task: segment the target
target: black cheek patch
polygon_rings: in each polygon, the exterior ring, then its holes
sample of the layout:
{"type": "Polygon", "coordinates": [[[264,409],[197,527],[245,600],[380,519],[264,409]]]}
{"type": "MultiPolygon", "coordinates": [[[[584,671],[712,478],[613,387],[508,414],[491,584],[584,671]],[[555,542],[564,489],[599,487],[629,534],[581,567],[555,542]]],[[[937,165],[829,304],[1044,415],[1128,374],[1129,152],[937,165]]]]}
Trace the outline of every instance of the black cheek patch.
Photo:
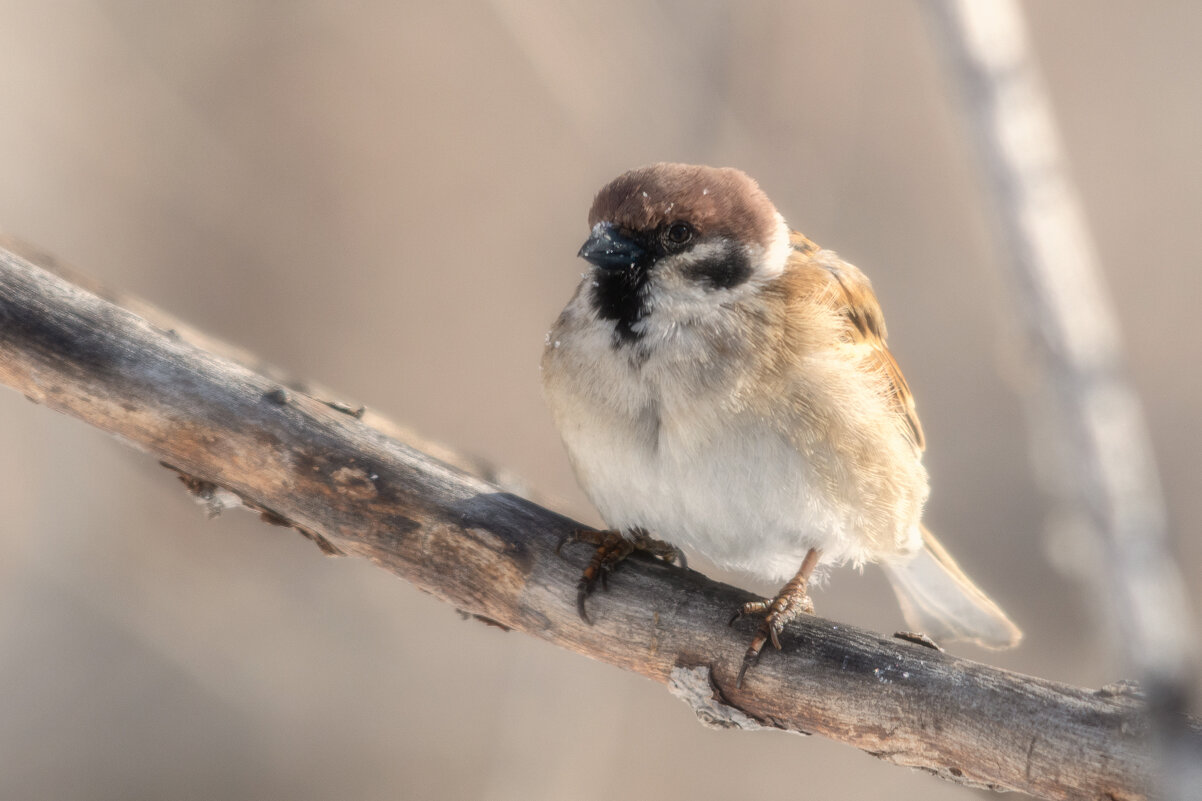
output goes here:
{"type": "Polygon", "coordinates": [[[743,248],[733,243],[727,243],[724,247],[685,267],[684,272],[689,279],[699,282],[711,289],[731,289],[747,281],[750,277],[752,270],[750,259],[743,248]]]}

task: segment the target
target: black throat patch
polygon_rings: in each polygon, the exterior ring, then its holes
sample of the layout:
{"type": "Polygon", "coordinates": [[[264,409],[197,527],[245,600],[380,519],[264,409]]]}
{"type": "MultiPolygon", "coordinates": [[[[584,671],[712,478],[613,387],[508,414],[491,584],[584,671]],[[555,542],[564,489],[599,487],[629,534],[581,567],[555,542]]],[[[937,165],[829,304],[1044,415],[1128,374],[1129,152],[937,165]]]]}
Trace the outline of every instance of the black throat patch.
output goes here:
{"type": "Polygon", "coordinates": [[[635,344],[642,338],[642,333],[634,330],[633,326],[650,313],[650,304],[647,296],[648,268],[642,265],[635,265],[616,270],[594,270],[592,274],[593,285],[590,297],[592,304],[601,318],[615,321],[616,344],[635,344]]]}

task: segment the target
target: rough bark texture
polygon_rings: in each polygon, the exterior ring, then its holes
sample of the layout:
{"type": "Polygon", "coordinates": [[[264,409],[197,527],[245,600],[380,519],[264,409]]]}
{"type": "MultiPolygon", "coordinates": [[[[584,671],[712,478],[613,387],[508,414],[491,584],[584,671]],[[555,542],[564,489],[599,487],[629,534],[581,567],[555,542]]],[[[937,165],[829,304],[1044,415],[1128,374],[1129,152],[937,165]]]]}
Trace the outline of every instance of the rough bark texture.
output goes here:
{"type": "MultiPolygon", "coordinates": [[[[161,318],[156,325],[6,251],[0,249],[0,380],[34,400],[115,434],[181,472],[191,491],[216,498],[231,492],[270,522],[295,526],[329,552],[363,556],[480,619],[518,630],[662,682],[692,705],[704,722],[727,727],[763,726],[825,735],[901,765],[918,767],[960,783],[1016,790],[1051,799],[1144,797],[1149,772],[1143,703],[1125,688],[1091,691],[992,668],[901,639],[890,639],[814,617],[789,626],[782,652],[768,652],[738,690],[733,682],[755,620],[725,625],[732,611],[752,596],[687,570],[635,557],[611,578],[610,589],[589,606],[595,625],[584,624],[574,609],[575,585],[589,553],[585,546],[568,544],[558,556],[555,544],[575,527],[571,521],[387,436],[360,415],[292,388],[187,340],[161,318]]],[[[1202,726],[1192,720],[1186,723],[1194,739],[1202,738],[1202,726]]]]}

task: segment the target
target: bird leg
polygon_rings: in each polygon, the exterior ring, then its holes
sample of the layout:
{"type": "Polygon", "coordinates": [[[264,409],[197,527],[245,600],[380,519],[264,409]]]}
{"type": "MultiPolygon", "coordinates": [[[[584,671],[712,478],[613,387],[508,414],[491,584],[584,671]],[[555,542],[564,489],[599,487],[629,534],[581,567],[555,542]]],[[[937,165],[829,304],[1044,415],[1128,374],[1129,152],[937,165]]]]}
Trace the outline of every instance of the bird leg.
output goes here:
{"type": "Polygon", "coordinates": [[[807,583],[821,555],[821,550],[811,548],[804,558],[801,566],[795,575],[780,591],[775,598],[745,603],[730,620],[730,625],[744,615],[763,614],[763,619],[744,656],[736,681],[736,687],[741,687],[744,676],[749,668],[758,662],[762,648],[769,639],[777,650],[781,649],[779,635],[787,624],[804,614],[814,614],[813,604],[807,593],[807,583]]]}
{"type": "Polygon", "coordinates": [[[592,623],[585,610],[585,599],[594,592],[599,581],[603,589],[608,590],[608,576],[631,554],[638,550],[670,563],[678,563],[683,567],[688,567],[683,551],[668,543],[650,537],[644,529],[634,528],[624,533],[612,530],[577,529],[571,534],[561,539],[556,549],[557,554],[564,544],[570,542],[582,542],[595,545],[596,551],[582,574],[577,586],[577,609],[580,616],[586,623],[592,623]]]}

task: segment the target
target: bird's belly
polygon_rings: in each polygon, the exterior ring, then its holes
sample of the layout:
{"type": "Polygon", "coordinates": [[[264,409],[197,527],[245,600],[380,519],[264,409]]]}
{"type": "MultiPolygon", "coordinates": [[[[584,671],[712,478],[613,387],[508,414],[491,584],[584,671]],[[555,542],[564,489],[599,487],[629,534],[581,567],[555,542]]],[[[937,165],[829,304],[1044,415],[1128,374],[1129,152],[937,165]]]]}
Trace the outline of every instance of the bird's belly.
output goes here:
{"type": "Polygon", "coordinates": [[[810,466],[794,445],[764,427],[731,425],[707,431],[705,437],[688,439],[662,428],[655,437],[614,437],[615,427],[580,427],[568,445],[582,483],[608,525],[617,529],[644,528],[653,536],[697,551],[720,566],[779,582],[793,575],[809,547],[821,548],[833,561],[859,557],[846,527],[846,511],[840,501],[822,490],[810,466]]]}

